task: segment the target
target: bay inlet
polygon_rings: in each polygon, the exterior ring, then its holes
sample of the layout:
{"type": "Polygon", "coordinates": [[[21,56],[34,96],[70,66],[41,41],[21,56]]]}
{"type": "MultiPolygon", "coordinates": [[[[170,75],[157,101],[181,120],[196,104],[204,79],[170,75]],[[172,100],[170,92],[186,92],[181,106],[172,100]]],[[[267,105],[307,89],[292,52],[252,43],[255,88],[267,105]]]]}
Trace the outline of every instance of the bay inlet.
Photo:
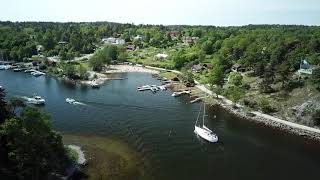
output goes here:
{"type": "MultiPolygon", "coordinates": [[[[91,136],[90,146],[96,146],[97,156],[106,156],[99,149],[101,142],[107,142],[103,146],[110,144],[110,151],[116,151],[117,147],[122,149],[118,151],[135,155],[129,158],[135,162],[136,169],[130,169],[127,175],[134,175],[136,179],[181,179],[185,180],[228,179],[314,179],[318,177],[318,171],[320,167],[320,143],[309,140],[257,124],[237,118],[221,109],[208,107],[209,111],[206,125],[218,134],[220,142],[216,144],[211,144],[198,138],[193,132],[195,122],[200,104],[189,104],[189,97],[172,98],[170,90],[156,93],[146,92],[137,92],[136,87],[146,84],[160,84],[160,82],[152,78],[150,74],[140,73],[128,73],[118,74],[125,80],[117,81],[107,81],[99,90],[73,84],[49,77],[34,77],[21,72],[0,71],[0,86],[5,87],[8,97],[19,96],[30,96],[36,93],[46,99],[46,105],[42,107],[52,115],[54,129],[67,136],[67,142],[88,142],[91,136]],[[85,105],[73,105],[65,102],[65,98],[73,98],[85,105]],[[116,146],[112,143],[122,144],[116,146]]],[[[109,172],[114,177],[125,178],[109,172]]]]}

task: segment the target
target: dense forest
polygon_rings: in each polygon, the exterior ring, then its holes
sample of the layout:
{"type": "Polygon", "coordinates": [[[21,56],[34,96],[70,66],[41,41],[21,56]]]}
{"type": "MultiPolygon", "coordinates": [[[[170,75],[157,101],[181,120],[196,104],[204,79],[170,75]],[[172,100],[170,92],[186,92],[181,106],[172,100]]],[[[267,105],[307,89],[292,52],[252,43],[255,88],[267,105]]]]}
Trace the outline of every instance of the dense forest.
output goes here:
{"type": "Polygon", "coordinates": [[[252,25],[240,27],[187,26],[162,26],[123,24],[102,22],[92,23],[62,23],[40,22],[22,22],[18,23],[8,22],[0,22],[0,58],[8,60],[22,61],[26,58],[38,53],[38,49],[46,56],[60,55],[64,59],[68,59],[81,54],[93,53],[96,48],[101,44],[101,39],[105,37],[120,37],[126,40],[126,42],[131,42],[143,47],[169,48],[175,46],[185,36],[197,37],[200,39],[194,43],[192,48],[184,50],[189,52],[180,52],[184,57],[177,59],[176,68],[180,68],[188,62],[197,60],[198,61],[204,60],[204,56],[220,57],[226,67],[236,62],[263,71],[263,67],[267,63],[272,67],[286,63],[290,70],[297,69],[301,58],[307,58],[313,64],[318,64],[320,55],[320,27],[300,26],[262,25],[252,25]],[[144,37],[142,42],[134,42],[133,37],[140,34],[144,37]],[[173,31],[177,37],[169,36],[173,31]],[[42,47],[37,49],[38,44],[42,47]]]}

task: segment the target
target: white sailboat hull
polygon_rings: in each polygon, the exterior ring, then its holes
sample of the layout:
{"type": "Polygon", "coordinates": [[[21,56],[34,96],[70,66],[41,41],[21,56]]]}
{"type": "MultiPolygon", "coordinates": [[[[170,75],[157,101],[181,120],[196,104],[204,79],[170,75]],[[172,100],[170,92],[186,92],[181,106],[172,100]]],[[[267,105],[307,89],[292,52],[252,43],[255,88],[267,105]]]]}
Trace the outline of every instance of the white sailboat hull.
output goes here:
{"type": "Polygon", "coordinates": [[[206,140],[210,142],[218,142],[218,136],[212,132],[212,131],[205,127],[206,128],[200,128],[202,127],[195,126],[195,128],[194,132],[201,137],[206,140]]]}

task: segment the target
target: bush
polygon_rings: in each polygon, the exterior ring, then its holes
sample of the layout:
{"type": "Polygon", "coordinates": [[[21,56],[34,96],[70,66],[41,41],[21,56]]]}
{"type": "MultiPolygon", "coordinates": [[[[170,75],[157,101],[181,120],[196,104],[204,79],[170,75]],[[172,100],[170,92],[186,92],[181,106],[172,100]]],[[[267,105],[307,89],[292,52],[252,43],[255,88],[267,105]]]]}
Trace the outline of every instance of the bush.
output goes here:
{"type": "Polygon", "coordinates": [[[245,89],[242,88],[237,86],[231,86],[227,88],[223,93],[223,95],[227,97],[235,103],[236,103],[244,96],[246,92],[245,93],[245,89]]]}
{"type": "Polygon", "coordinates": [[[69,147],[66,147],[66,151],[67,155],[71,161],[76,162],[78,161],[79,155],[77,151],[69,147]]]}
{"type": "Polygon", "coordinates": [[[236,72],[231,72],[229,76],[229,81],[228,83],[232,85],[238,86],[242,85],[242,80],[243,78],[241,74],[236,72]]]}
{"type": "Polygon", "coordinates": [[[316,125],[320,125],[320,109],[318,109],[314,111],[312,115],[313,120],[315,124],[316,125]]]}
{"type": "Polygon", "coordinates": [[[290,80],[286,83],[285,83],[283,87],[284,89],[285,90],[289,92],[291,92],[293,89],[298,88],[304,86],[304,82],[302,81],[290,80]]]}
{"type": "Polygon", "coordinates": [[[42,63],[39,67],[40,70],[46,70],[47,69],[47,65],[43,64],[42,63]]]}
{"type": "Polygon", "coordinates": [[[243,101],[244,105],[251,108],[255,108],[257,106],[257,102],[251,99],[244,99],[243,101]]]}
{"type": "Polygon", "coordinates": [[[266,113],[270,113],[275,111],[275,109],[271,106],[270,102],[267,98],[263,97],[264,98],[260,98],[258,101],[258,105],[262,111],[262,112],[266,113]]]}

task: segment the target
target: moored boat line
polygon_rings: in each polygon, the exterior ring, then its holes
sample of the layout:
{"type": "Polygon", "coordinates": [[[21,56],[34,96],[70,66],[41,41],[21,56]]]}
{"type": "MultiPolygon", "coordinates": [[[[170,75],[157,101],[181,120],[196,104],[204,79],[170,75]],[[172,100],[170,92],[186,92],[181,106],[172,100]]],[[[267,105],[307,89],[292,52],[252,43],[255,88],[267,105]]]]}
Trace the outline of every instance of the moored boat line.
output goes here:
{"type": "Polygon", "coordinates": [[[161,86],[155,85],[145,85],[137,87],[137,90],[140,91],[144,91],[149,90],[155,93],[156,92],[160,90],[164,91],[167,90],[167,85],[159,85],[161,86]]]}

